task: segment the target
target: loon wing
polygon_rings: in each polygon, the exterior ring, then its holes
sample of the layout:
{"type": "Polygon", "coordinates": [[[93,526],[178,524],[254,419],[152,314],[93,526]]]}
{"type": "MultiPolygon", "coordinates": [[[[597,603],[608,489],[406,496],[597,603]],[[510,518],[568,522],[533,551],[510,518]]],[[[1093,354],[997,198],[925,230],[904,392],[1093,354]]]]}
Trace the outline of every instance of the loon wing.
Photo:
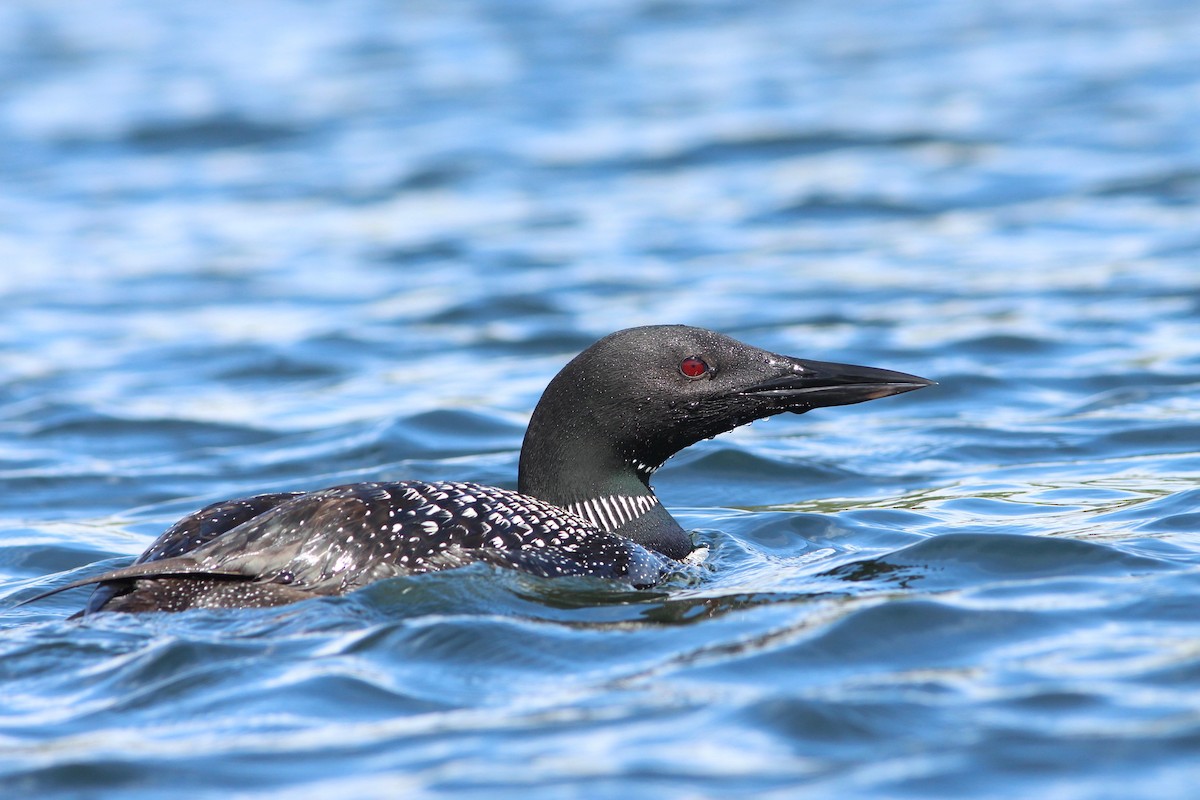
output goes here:
{"type": "Polygon", "coordinates": [[[75,581],[38,594],[18,604],[24,605],[73,589],[91,585],[96,587],[84,610],[71,618],[103,609],[114,597],[128,593],[133,587],[132,579],[188,576],[192,578],[206,577],[224,580],[253,578],[238,572],[203,567],[193,560],[180,557],[212,541],[220,536],[282,503],[304,494],[300,492],[282,492],[216,502],[186,516],[162,533],[130,566],[75,581]]]}
{"type": "MultiPolygon", "coordinates": [[[[169,559],[183,555],[207,543],[278,505],[302,494],[298,491],[257,495],[252,497],[216,502],[184,517],[161,534],[134,563],[138,564],[169,559]]],[[[83,613],[90,613],[105,607],[114,597],[128,593],[132,588],[132,582],[113,577],[90,582],[99,584],[93,592],[83,613]]],[[[75,583],[62,589],[76,588],[75,583]]]]}
{"type": "Polygon", "coordinates": [[[252,497],[216,502],[184,517],[159,536],[134,563],[140,563],[170,558],[182,555],[208,543],[217,537],[287,501],[303,495],[303,492],[285,492],[257,495],[252,497]]]}

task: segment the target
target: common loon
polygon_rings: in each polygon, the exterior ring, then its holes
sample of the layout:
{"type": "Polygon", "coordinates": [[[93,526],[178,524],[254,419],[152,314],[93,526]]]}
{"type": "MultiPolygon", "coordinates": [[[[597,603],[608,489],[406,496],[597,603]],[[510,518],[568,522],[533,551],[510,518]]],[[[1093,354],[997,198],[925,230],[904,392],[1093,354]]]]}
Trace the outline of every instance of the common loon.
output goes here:
{"type": "Polygon", "coordinates": [[[473,483],[414,481],[359,483],[316,491],[275,493],[215,503],[182,519],[162,534],[132,565],[68,584],[34,598],[98,583],[82,615],[103,611],[178,611],[195,608],[276,606],[321,595],[340,595],[390,576],[417,574],[481,561],[542,576],[591,575],[621,580],[637,587],[653,586],[693,549],[692,539],[659,502],[650,486],[650,477],[667,459],[687,446],[752,421],[785,412],[802,413],[818,407],[852,404],[922,388],[933,382],[909,374],[867,367],[797,359],[764,351],[710,330],[678,325],[629,328],[604,337],[575,357],[552,379],[532,414],[520,454],[517,492],[473,483]]]}

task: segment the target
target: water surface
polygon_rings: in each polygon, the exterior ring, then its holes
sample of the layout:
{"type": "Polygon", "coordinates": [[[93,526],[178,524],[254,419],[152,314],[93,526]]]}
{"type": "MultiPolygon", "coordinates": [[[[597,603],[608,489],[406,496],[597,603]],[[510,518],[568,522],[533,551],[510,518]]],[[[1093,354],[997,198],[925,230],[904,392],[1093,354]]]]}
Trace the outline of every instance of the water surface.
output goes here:
{"type": "Polygon", "coordinates": [[[1191,2],[614,2],[244,3],[30,0],[0,7],[0,783],[7,797],[230,797],[495,797],[1186,798],[1200,780],[1200,268],[1200,10],[1191,2]],[[276,609],[65,620],[84,600],[78,591],[17,608],[36,592],[129,560],[177,517],[218,498],[371,479],[459,479],[513,486],[524,423],[547,379],[580,348],[620,326],[663,322],[701,324],[783,353],[908,370],[940,381],[921,393],[756,424],[685,451],[658,474],[659,495],[710,552],[701,574],[646,592],[596,581],[550,581],[484,568],[389,581],[352,595],[276,609]]]}

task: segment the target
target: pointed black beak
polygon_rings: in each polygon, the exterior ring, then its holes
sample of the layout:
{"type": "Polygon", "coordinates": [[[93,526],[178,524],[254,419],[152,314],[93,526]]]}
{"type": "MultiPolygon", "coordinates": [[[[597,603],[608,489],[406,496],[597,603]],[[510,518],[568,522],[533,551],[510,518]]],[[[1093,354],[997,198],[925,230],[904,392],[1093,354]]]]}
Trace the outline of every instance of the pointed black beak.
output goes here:
{"type": "Polygon", "coordinates": [[[773,399],[784,410],[802,413],[814,408],[852,404],[902,393],[934,385],[935,382],[910,374],[877,368],[837,363],[781,358],[783,374],[742,390],[741,394],[773,399]]]}

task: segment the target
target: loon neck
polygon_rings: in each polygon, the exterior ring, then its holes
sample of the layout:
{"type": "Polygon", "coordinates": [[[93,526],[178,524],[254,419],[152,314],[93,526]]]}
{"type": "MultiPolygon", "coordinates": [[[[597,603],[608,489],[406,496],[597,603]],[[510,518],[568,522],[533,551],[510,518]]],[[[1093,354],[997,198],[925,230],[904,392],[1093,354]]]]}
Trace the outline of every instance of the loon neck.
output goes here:
{"type": "Polygon", "coordinates": [[[523,492],[555,504],[574,514],[587,520],[602,530],[620,535],[676,560],[682,559],[695,548],[691,538],[666,509],[647,485],[643,485],[640,492],[608,493],[602,490],[586,491],[582,489],[560,495],[546,492],[536,493],[523,488],[523,492]],[[573,499],[560,500],[555,497],[569,497],[573,499]]]}
{"type": "Polygon", "coordinates": [[[601,529],[618,534],[674,559],[681,559],[693,549],[690,537],[659,502],[648,482],[657,466],[623,456],[606,440],[584,426],[582,436],[578,427],[549,424],[535,412],[521,450],[518,491],[556,505],[589,521],[601,529]]]}
{"type": "Polygon", "coordinates": [[[617,531],[643,515],[661,505],[652,493],[631,495],[622,494],[616,495],[603,495],[570,502],[564,506],[567,510],[590,521],[602,530],[617,531]]]}
{"type": "Polygon", "coordinates": [[[623,536],[677,560],[685,557],[694,548],[690,537],[659,501],[651,490],[644,494],[628,495],[601,495],[583,500],[567,503],[564,507],[569,511],[588,520],[601,529],[623,536]]]}

